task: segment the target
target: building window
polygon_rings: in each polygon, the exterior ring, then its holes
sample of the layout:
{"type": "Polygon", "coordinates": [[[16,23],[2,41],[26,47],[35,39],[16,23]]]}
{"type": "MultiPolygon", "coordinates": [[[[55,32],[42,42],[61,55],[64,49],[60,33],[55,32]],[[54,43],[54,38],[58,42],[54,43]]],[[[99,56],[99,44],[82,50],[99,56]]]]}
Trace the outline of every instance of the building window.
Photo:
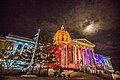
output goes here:
{"type": "Polygon", "coordinates": [[[22,44],[19,44],[19,45],[16,51],[18,53],[20,53],[21,47],[22,49],[22,44]]]}
{"type": "Polygon", "coordinates": [[[14,46],[14,42],[9,42],[8,47],[7,45],[7,50],[11,50],[12,51],[14,46]]]}

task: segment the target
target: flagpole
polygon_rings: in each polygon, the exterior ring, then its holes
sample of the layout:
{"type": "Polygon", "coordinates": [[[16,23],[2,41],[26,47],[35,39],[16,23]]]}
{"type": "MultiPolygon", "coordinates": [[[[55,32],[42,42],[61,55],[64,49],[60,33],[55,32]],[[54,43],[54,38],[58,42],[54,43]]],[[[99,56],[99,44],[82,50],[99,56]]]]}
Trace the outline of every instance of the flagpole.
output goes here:
{"type": "Polygon", "coordinates": [[[32,69],[32,64],[34,60],[35,52],[35,51],[37,47],[39,37],[40,29],[38,29],[38,35],[36,39],[35,46],[32,57],[30,64],[30,72],[32,69]]]}

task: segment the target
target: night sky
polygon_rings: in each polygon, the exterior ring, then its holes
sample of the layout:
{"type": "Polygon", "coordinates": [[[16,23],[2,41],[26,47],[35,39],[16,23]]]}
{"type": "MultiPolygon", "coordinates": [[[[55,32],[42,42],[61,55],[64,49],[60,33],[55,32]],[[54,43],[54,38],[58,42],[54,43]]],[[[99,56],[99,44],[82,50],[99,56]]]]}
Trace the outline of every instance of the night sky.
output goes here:
{"type": "Polygon", "coordinates": [[[120,70],[120,19],[119,14],[120,16],[119,10],[120,6],[119,8],[120,1],[118,0],[43,0],[45,1],[37,0],[0,0],[0,36],[5,36],[9,33],[10,33],[26,37],[33,38],[34,33],[37,33],[37,29],[40,28],[41,30],[40,37],[40,41],[43,42],[47,42],[51,41],[55,33],[61,26],[62,25],[64,25],[65,29],[69,32],[72,38],[72,39],[77,38],[86,38],[90,41],[96,45],[95,50],[95,52],[101,54],[101,55],[105,55],[110,57],[113,64],[114,69],[116,70],[120,70]],[[88,31],[85,31],[83,25],[87,21],[94,22],[94,25],[92,29],[88,31]]]}

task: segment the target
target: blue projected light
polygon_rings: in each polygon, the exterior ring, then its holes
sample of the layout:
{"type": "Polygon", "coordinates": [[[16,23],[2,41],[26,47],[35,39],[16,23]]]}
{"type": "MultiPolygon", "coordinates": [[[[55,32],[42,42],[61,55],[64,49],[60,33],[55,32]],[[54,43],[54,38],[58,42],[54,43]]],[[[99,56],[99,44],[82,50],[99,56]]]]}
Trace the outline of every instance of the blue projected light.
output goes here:
{"type": "Polygon", "coordinates": [[[28,43],[37,44],[33,41],[32,41],[21,39],[8,36],[5,37],[12,40],[10,41],[16,41],[14,40],[19,41],[28,43]]]}
{"type": "Polygon", "coordinates": [[[29,50],[31,46],[32,48],[32,52],[34,48],[36,43],[33,41],[23,39],[19,38],[12,37],[8,36],[6,36],[7,42],[10,42],[11,43],[11,42],[15,44],[8,44],[7,46],[12,46],[13,49],[12,50],[8,49],[5,50],[4,55],[8,56],[7,59],[3,59],[2,63],[1,61],[0,64],[4,64],[4,69],[8,69],[7,68],[11,69],[12,67],[12,65],[14,65],[14,69],[21,69],[26,67],[29,68],[30,66],[30,60],[29,62],[28,57],[30,59],[28,55],[27,55],[27,53],[26,53],[23,55],[23,49],[24,50],[28,51],[28,48],[29,50]],[[27,46],[27,48],[24,47],[27,46]],[[28,56],[24,56],[25,55],[26,55],[28,56]]]}
{"type": "Polygon", "coordinates": [[[95,59],[97,66],[102,66],[104,63],[103,56],[96,54],[95,53],[95,57],[96,61],[95,59]]]}

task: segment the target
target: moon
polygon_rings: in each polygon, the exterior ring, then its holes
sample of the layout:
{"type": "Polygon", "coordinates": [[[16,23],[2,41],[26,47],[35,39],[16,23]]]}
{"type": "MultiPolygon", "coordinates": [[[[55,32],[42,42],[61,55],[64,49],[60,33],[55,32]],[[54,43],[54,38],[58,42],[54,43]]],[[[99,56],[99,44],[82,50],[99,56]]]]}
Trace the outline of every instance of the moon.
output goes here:
{"type": "Polygon", "coordinates": [[[94,23],[94,20],[93,22],[89,22],[91,23],[89,24],[84,27],[83,27],[82,31],[84,35],[89,35],[96,34],[100,28],[100,25],[98,23],[94,23]]]}

